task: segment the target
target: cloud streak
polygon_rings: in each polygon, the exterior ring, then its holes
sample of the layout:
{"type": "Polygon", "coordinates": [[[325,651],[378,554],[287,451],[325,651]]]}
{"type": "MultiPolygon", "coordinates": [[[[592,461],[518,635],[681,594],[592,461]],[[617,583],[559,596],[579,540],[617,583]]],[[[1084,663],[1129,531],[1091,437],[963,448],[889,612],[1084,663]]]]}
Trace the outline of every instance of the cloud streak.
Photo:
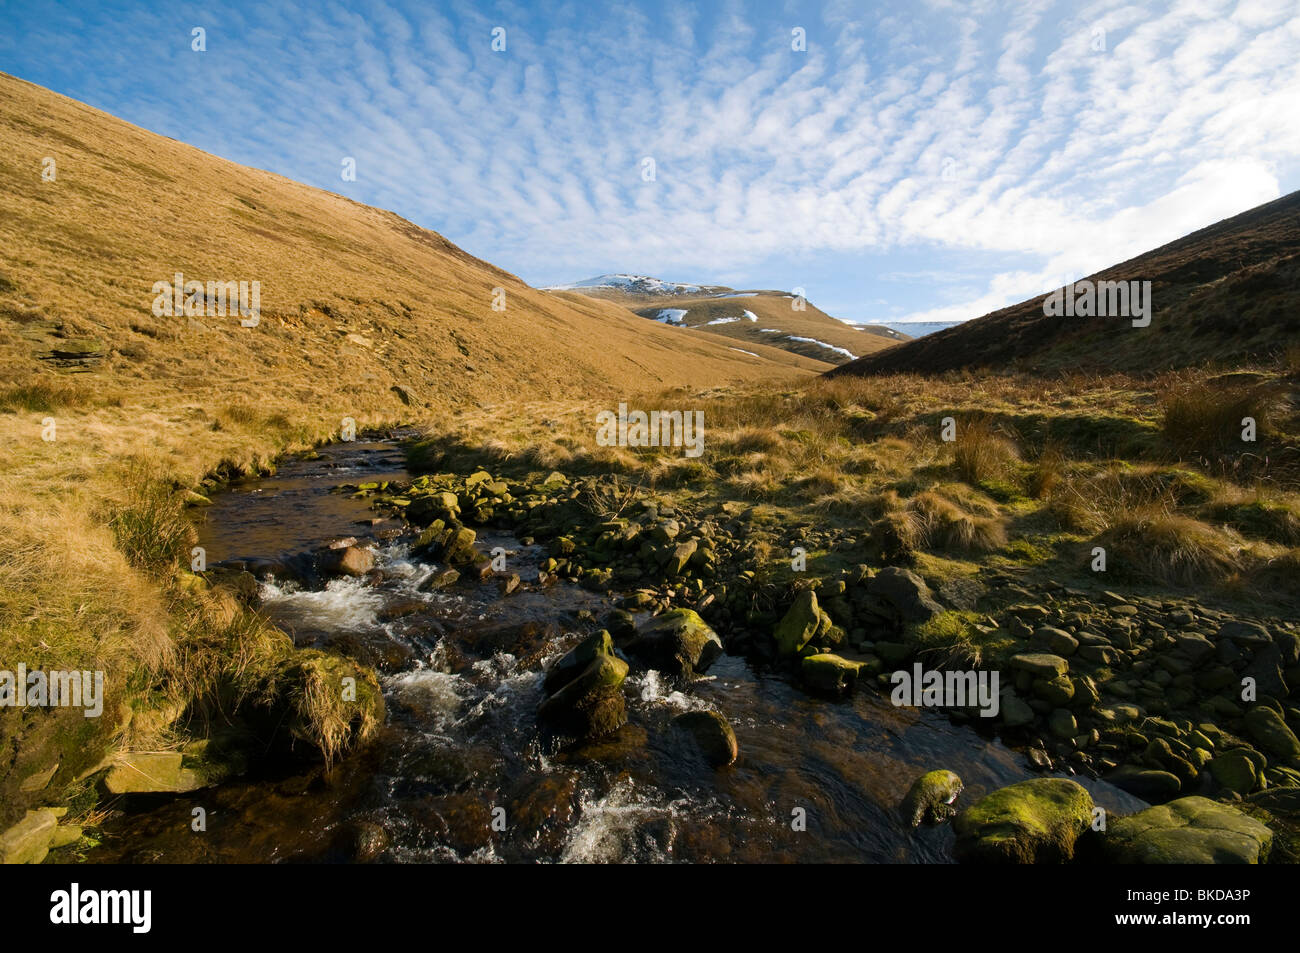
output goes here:
{"type": "Polygon", "coordinates": [[[437,6],[369,3],[350,9],[289,3],[162,8],[126,5],[18,9],[0,46],[3,68],[210,151],[395,210],[538,285],[609,271],[635,271],[691,281],[731,275],[761,287],[821,259],[836,266],[820,283],[851,318],[885,317],[900,285],[871,274],[916,272],[915,255],[931,250],[967,278],[962,256],[997,255],[1006,262],[980,294],[952,304],[929,282],[908,296],[909,320],[970,318],[1125,258],[1297,187],[1300,172],[1300,14],[1292,3],[1269,0],[1177,0],[1169,4],[1002,2],[861,5],[838,2],[765,8],[564,4],[543,15],[517,4],[437,6]],[[192,26],[208,30],[208,51],[189,50],[192,26]],[[357,158],[357,183],[339,179],[342,157],[357,158]],[[807,51],[791,50],[792,28],[806,30],[807,51]],[[495,27],[505,28],[506,51],[491,50],[495,27]],[[644,159],[654,159],[654,181],[643,180],[644,159]]]}

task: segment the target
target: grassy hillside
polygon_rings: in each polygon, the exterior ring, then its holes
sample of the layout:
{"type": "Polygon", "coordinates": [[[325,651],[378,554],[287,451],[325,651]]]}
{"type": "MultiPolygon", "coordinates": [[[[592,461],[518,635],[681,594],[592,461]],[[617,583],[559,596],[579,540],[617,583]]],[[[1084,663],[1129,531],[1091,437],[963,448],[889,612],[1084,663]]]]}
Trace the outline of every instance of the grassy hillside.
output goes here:
{"type": "Polygon", "coordinates": [[[1089,369],[1143,373],[1204,364],[1227,367],[1250,361],[1268,360],[1300,345],[1300,193],[1292,194],[1231,218],[1091,276],[1090,281],[1152,281],[1153,314],[1149,327],[1134,327],[1128,319],[1112,317],[1049,317],[1043,312],[1044,295],[908,343],[885,354],[871,354],[834,372],[848,374],[933,373],[959,368],[1058,370],[1089,369]]]}
{"type": "Polygon", "coordinates": [[[562,299],[538,290],[394,214],[213,157],[12,77],[0,75],[0,181],[6,212],[0,220],[0,633],[0,668],[104,670],[108,695],[104,718],[86,719],[71,711],[0,711],[0,829],[34,802],[67,803],[108,751],[184,745],[182,714],[220,720],[250,712],[286,727],[329,759],[374,727],[382,707],[372,676],[336,658],[299,650],[230,595],[188,572],[194,536],[181,507],[200,480],[268,470],[277,455],[337,436],[346,417],[359,428],[435,421],[455,409],[552,398],[635,399],[643,390],[785,380],[823,366],[744,354],[706,336],[688,339],[607,302],[562,299]],[[260,281],[260,321],[246,328],[235,315],[156,316],[154,284],[178,273],[202,281],[260,281]],[[342,710],[323,696],[320,685],[349,671],[362,685],[356,709],[342,710]]]}

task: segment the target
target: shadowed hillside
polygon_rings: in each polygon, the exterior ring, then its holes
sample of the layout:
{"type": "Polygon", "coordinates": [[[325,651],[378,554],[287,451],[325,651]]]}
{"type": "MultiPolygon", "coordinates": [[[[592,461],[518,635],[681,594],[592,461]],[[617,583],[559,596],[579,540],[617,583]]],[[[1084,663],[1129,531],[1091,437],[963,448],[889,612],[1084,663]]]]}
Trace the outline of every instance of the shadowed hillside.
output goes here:
{"type": "Polygon", "coordinates": [[[1091,281],[1152,281],[1153,312],[1149,327],[1135,327],[1127,317],[1045,316],[1044,295],[835,369],[834,374],[931,373],[963,368],[1019,369],[1049,371],[1081,368],[1140,373],[1209,363],[1223,365],[1273,357],[1300,343],[1300,193],[1295,193],[1223,221],[1089,277],[1091,281]]]}

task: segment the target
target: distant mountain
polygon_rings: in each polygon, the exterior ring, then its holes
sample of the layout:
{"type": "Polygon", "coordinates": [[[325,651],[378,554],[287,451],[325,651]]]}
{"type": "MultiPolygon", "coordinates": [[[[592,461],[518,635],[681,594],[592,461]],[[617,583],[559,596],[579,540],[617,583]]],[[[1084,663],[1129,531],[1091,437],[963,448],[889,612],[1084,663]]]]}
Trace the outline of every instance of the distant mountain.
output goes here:
{"type": "Polygon", "coordinates": [[[1071,314],[1045,315],[1046,294],[841,366],[831,373],[872,375],[902,372],[932,373],[962,368],[1018,369],[1048,371],[1075,369],[1145,372],[1204,364],[1232,364],[1265,359],[1300,345],[1300,191],[1195,232],[1075,283],[1085,292],[1103,282],[1150,282],[1150,324],[1138,327],[1130,317],[1071,314]]]}
{"type": "Polygon", "coordinates": [[[580,291],[587,294],[599,294],[603,291],[626,295],[643,296],[653,296],[687,294],[696,294],[712,290],[711,286],[705,286],[664,281],[660,279],[648,276],[623,274],[608,274],[565,285],[547,287],[542,290],[557,291],[580,291]]]}
{"type": "Polygon", "coordinates": [[[767,290],[738,290],[723,286],[686,284],[646,276],[614,274],[547,289],[558,293],[595,297],[620,303],[639,315],[662,324],[723,337],[747,347],[773,347],[827,364],[839,365],[909,339],[906,334],[880,325],[851,325],[827,315],[812,304],[786,292],[767,290]]]}

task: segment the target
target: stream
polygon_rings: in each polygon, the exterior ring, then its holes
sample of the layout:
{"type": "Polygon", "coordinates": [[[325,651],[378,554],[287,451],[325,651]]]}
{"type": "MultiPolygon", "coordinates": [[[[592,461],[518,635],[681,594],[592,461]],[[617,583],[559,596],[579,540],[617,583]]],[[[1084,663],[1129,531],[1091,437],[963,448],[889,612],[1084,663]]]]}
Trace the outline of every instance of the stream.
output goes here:
{"type": "MultiPolygon", "coordinates": [[[[537,587],[537,568],[547,553],[501,532],[480,532],[478,546],[485,552],[502,545],[524,585],[505,597],[491,579],[425,593],[419,587],[439,566],[412,560],[398,521],[377,521],[367,502],[331,490],[343,483],[409,479],[399,441],[357,441],[285,460],[274,477],[246,480],[215,496],[198,530],[209,564],[242,559],[256,572],[273,571],[332,539],[351,536],[374,543],[382,582],[350,577],[307,588],[275,576],[261,583],[264,611],[300,645],[360,649],[378,668],[388,710],[386,723],[366,748],[331,768],[295,766],[289,774],[249,776],[181,796],[144,795],[115,803],[90,862],[951,862],[951,825],[911,829],[896,809],[915,777],[934,768],[950,768],[966,782],[959,807],[998,787],[1034,776],[1022,755],[931,710],[894,707],[886,695],[866,686],[841,701],[809,696],[781,675],[756,671],[743,657],[723,655],[702,679],[680,688],[636,667],[625,682],[629,722],[615,737],[559,751],[550,749],[536,729],[544,667],[598,626],[618,593],[598,593],[567,583],[537,587]],[[732,722],[741,755],[733,766],[715,771],[669,720],[691,708],[717,708],[732,722]],[[195,807],[206,811],[206,831],[191,830],[195,807]]],[[[1107,784],[1077,777],[1107,810],[1130,810],[1143,805],[1107,784]]]]}

